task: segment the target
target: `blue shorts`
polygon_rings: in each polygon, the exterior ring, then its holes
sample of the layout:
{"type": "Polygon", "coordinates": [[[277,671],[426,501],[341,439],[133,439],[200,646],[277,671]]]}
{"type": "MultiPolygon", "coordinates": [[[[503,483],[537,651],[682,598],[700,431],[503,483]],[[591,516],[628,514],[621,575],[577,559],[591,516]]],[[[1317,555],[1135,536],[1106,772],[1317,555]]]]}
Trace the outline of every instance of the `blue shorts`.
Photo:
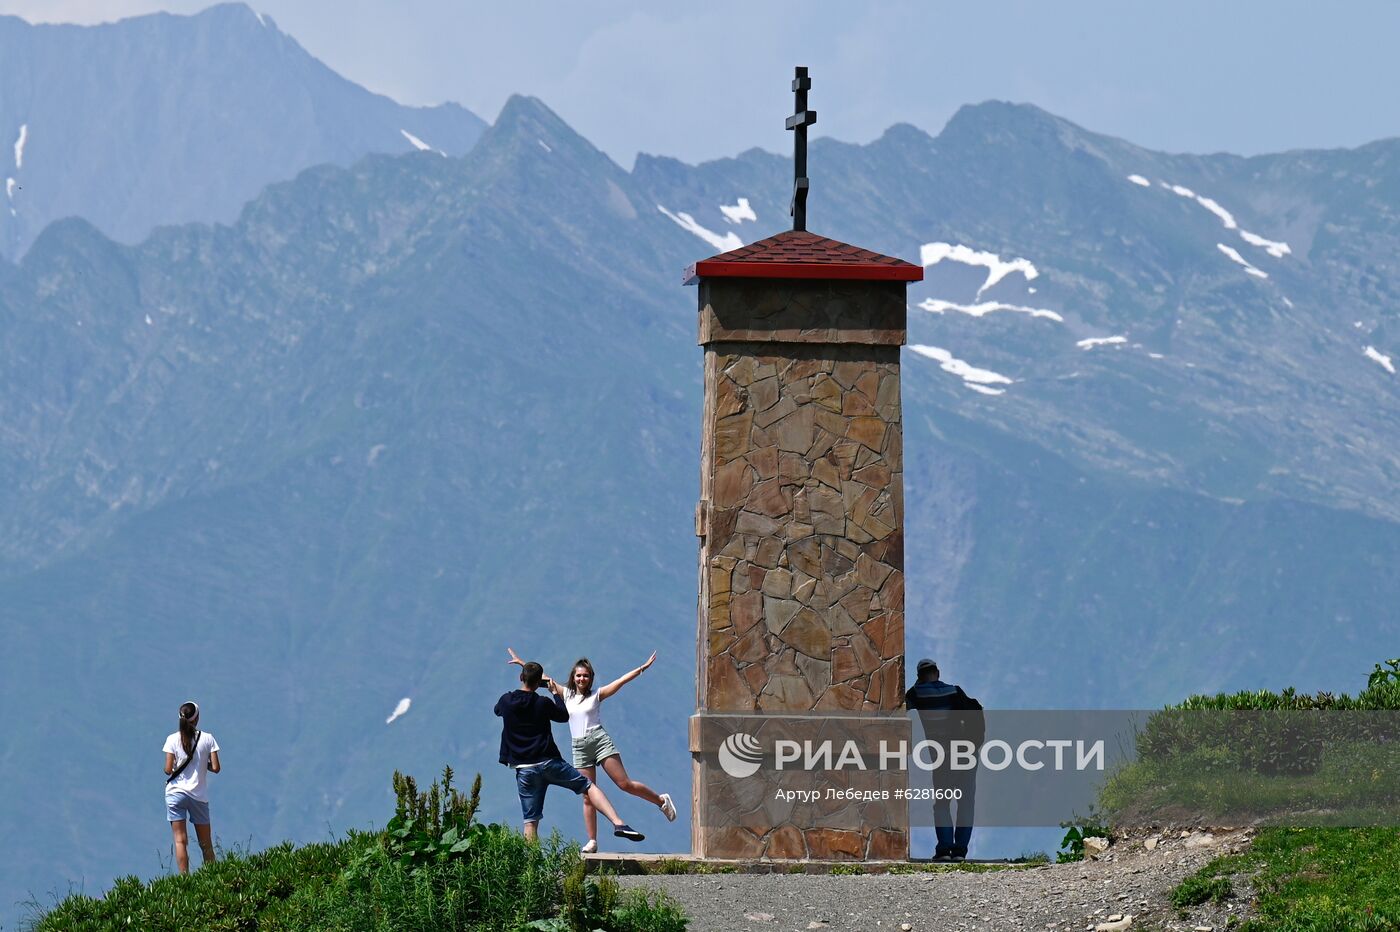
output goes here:
{"type": "Polygon", "coordinates": [[[592,784],[588,778],[562,760],[553,759],[533,767],[516,769],[517,786],[522,808],[524,823],[539,822],[542,817],[545,795],[548,785],[557,785],[565,787],[580,795],[586,792],[592,784]]]}
{"type": "Polygon", "coordinates": [[[209,803],[195,798],[187,793],[178,791],[166,795],[168,821],[172,822],[188,820],[196,825],[210,825],[209,803]]]}

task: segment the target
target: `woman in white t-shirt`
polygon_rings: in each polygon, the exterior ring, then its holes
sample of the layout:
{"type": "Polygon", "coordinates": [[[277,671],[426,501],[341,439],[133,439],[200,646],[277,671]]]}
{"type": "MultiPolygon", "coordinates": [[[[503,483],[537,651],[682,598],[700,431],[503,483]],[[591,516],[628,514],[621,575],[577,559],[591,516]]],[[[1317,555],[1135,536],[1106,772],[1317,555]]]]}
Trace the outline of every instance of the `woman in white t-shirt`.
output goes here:
{"type": "Polygon", "coordinates": [[[199,708],[195,702],[188,701],[179,706],[179,729],[167,738],[164,746],[166,782],[165,794],[168,820],[172,828],[176,862],[180,874],[187,874],[189,869],[187,821],[194,824],[204,863],[216,861],[209,815],[207,774],[220,772],[219,747],[212,734],[198,730],[199,708]]]}
{"type": "MultiPolygon", "coordinates": [[[[654,651],[645,663],[597,690],[593,690],[594,670],[588,658],[580,658],[573,666],[563,697],[568,713],[572,740],[573,766],[592,781],[596,781],[597,766],[601,766],[619,789],[657,805],[668,820],[676,820],[676,808],[669,794],[659,794],[645,784],[629,777],[619,752],[601,723],[600,704],[652,665],[657,657],[654,651]]],[[[585,854],[597,851],[597,810],[584,796],[584,816],[588,840],[582,849],[585,854]]],[[[510,663],[524,665],[519,657],[509,647],[510,663]]]]}

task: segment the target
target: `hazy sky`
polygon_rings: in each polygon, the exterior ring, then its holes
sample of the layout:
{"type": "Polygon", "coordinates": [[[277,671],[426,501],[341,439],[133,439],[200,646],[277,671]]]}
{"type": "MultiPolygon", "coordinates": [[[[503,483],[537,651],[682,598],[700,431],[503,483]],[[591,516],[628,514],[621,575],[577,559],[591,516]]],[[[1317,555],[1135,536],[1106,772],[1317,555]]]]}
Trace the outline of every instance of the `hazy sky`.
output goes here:
{"type": "MultiPolygon", "coordinates": [[[[430,0],[256,0],[252,4],[339,73],[406,103],[460,102],[490,121],[514,91],[536,95],[625,167],[639,150],[700,161],[757,146],[779,152],[791,147],[781,122],[793,103],[788,86],[794,64],[808,65],[814,80],[811,105],[820,115],[813,134],[867,142],[894,122],[907,121],[935,134],[960,105],[994,98],[1033,103],[1090,128],[1162,150],[1253,154],[1290,148],[1351,146],[1400,133],[1400,57],[1393,48],[1400,33],[1400,3],[1206,2],[894,2],[719,0],[679,3],[609,0],[574,2],[430,0]]],[[[0,10],[36,21],[98,22],[159,10],[190,13],[209,5],[205,0],[0,0],[0,10]]]]}

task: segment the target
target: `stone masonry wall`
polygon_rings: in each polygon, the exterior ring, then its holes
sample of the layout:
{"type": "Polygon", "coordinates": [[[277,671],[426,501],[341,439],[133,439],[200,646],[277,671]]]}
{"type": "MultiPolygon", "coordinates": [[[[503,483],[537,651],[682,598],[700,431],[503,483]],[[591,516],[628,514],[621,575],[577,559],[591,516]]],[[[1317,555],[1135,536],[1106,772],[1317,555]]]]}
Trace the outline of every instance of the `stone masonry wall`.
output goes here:
{"type": "Polygon", "coordinates": [[[780,736],[905,738],[910,730],[903,712],[904,657],[903,468],[899,351],[905,336],[905,290],[902,282],[737,279],[701,281],[700,340],[705,347],[701,498],[696,517],[700,548],[697,714],[690,724],[695,786],[691,844],[698,857],[877,859],[908,857],[908,811],[892,792],[907,785],[903,772],[832,773],[766,769],[738,778],[723,768],[716,743],[739,732],[767,747],[780,736]],[[884,805],[824,798],[820,804],[786,802],[777,790],[889,791],[884,805]]]}
{"type": "Polygon", "coordinates": [[[896,710],[902,708],[904,621],[902,454],[897,347],[817,344],[721,343],[708,347],[705,364],[706,393],[715,402],[706,424],[713,446],[702,481],[704,535],[701,598],[707,630],[699,706],[711,712],[839,710],[896,710]]]}

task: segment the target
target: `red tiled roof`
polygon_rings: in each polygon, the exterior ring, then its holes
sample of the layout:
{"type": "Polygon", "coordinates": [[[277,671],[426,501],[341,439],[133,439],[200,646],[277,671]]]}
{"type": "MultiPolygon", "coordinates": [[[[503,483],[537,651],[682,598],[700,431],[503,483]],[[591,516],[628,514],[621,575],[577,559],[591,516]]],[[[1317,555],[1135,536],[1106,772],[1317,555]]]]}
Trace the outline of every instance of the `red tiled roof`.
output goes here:
{"type": "Polygon", "coordinates": [[[686,269],[684,284],[694,284],[699,278],[736,277],[922,281],[923,269],[906,261],[877,253],[804,231],[785,231],[774,236],[698,262],[686,269]]]}

